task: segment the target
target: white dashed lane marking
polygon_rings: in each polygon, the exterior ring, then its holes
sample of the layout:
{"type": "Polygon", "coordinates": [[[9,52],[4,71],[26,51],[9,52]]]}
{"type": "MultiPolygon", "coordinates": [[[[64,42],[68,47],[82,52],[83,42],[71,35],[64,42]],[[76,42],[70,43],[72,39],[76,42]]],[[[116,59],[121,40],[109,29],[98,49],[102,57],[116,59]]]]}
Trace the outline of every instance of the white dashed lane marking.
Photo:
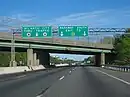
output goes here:
{"type": "Polygon", "coordinates": [[[64,79],[64,76],[61,77],[61,78],[58,79],[60,80],[64,79]]]}

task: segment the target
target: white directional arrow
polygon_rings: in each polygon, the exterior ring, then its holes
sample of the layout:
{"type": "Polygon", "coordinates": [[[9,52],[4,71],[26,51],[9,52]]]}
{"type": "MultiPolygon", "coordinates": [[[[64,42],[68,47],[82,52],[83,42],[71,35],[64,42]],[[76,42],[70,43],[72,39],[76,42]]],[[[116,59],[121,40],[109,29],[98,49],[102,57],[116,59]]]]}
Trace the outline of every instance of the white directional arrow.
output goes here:
{"type": "Polygon", "coordinates": [[[36,36],[38,36],[38,33],[36,33],[36,36]]]}
{"type": "Polygon", "coordinates": [[[60,35],[63,36],[63,32],[62,31],[60,35]]]}
{"type": "Polygon", "coordinates": [[[84,32],[84,36],[86,36],[85,30],[84,32]]]}

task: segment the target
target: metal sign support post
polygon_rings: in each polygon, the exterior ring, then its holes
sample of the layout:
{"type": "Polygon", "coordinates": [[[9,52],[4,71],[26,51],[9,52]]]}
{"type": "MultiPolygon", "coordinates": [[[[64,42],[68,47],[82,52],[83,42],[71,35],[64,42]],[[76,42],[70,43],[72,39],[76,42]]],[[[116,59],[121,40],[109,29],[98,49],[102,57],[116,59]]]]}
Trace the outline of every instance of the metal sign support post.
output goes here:
{"type": "Polygon", "coordinates": [[[15,38],[14,37],[15,33],[13,31],[12,35],[11,44],[11,67],[12,67],[16,66],[15,59],[15,38]]]}

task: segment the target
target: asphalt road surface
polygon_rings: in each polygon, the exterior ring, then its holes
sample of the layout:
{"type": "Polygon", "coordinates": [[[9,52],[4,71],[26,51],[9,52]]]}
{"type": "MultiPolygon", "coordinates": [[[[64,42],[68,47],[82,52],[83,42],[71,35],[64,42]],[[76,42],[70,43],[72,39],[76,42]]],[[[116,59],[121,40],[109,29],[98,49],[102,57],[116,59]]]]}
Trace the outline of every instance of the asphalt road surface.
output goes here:
{"type": "Polygon", "coordinates": [[[6,81],[1,81],[0,84],[0,97],[130,97],[130,73],[126,73],[108,70],[102,69],[103,68],[89,67],[74,67],[68,68],[60,68],[48,71],[42,71],[34,73],[18,76],[15,79],[6,81]]]}

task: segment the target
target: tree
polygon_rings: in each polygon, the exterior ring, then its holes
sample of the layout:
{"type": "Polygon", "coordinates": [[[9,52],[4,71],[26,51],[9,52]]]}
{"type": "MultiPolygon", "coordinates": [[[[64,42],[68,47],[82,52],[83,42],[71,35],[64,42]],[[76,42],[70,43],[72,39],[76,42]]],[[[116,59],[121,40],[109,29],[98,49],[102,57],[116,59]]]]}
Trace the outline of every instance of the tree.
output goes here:
{"type": "Polygon", "coordinates": [[[115,40],[114,47],[116,55],[116,63],[123,65],[129,64],[130,62],[130,29],[128,29],[124,34],[120,35],[116,35],[115,40]]]}
{"type": "Polygon", "coordinates": [[[65,58],[66,59],[60,59],[62,58],[50,56],[50,62],[53,64],[60,64],[60,63],[64,64],[65,63],[70,65],[75,62],[74,60],[65,58]]]}
{"type": "Polygon", "coordinates": [[[94,56],[86,58],[82,61],[85,63],[88,63],[86,62],[90,61],[90,63],[94,63],[94,56]]]}
{"type": "Polygon", "coordinates": [[[62,63],[62,60],[58,57],[56,57],[50,56],[50,62],[53,64],[58,64],[62,63]]]}
{"type": "MultiPolygon", "coordinates": [[[[11,59],[11,53],[9,52],[0,52],[0,60],[1,58],[0,63],[0,67],[8,67],[10,63],[11,59]]],[[[27,65],[26,62],[27,64],[27,59],[26,52],[19,52],[21,53],[17,52],[15,54],[15,58],[18,66],[25,65],[23,66],[27,65]],[[20,60],[22,63],[22,64],[20,64],[20,60]],[[23,63],[24,63],[25,64],[23,64],[23,63]]]]}

